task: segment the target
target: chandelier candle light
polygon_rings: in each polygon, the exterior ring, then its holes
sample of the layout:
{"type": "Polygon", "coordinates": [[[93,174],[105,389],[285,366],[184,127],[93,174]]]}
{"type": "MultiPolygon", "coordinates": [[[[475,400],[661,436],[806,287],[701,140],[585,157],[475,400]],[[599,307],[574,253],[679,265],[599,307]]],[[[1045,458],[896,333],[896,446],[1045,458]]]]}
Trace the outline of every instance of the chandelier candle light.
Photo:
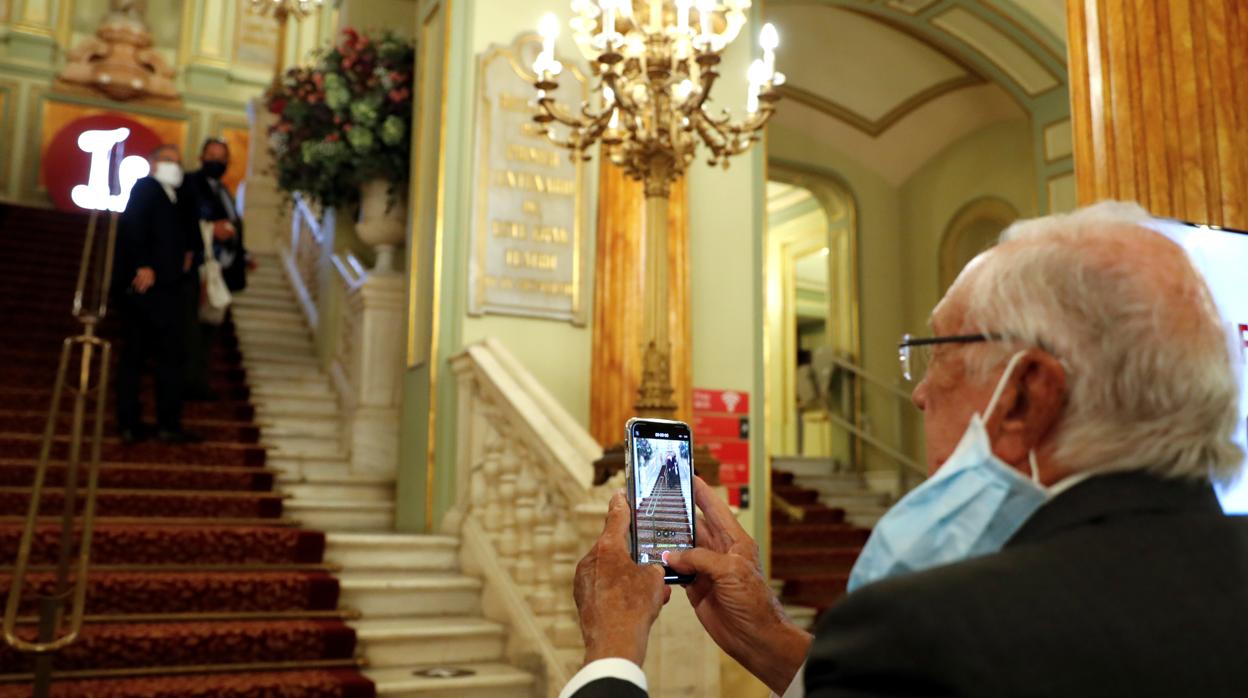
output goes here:
{"type": "Polygon", "coordinates": [[[284,73],[287,36],[287,25],[290,18],[294,17],[296,21],[300,21],[314,11],[324,6],[324,0],[249,0],[252,10],[262,15],[273,15],[278,21],[278,41],[273,82],[275,88],[279,87],[284,73]]]}
{"type": "Polygon", "coordinates": [[[735,121],[728,109],[715,114],[708,105],[723,50],[734,41],[744,26],[752,0],[573,0],[571,26],[576,44],[601,82],[600,104],[582,104],[577,113],[558,106],[552,96],[563,68],[553,53],[560,23],[553,13],[545,15],[538,24],[543,47],[534,64],[537,112],[534,118],[551,142],[572,152],[572,157],[588,160],[587,149],[601,141],[604,155],[645,187],[645,313],[646,341],[643,351],[643,373],[635,412],[644,417],[672,418],[675,413],[671,376],[667,302],[667,209],[671,184],[685,174],[701,142],[709,150],[708,165],[728,167],[730,157],[744,152],[761,138],[760,132],[773,114],[783,76],[775,70],[775,52],[779,42],[774,25],[764,24],[759,39],[764,57],[753,62],[746,74],[749,90],[744,117],[735,121]]]}

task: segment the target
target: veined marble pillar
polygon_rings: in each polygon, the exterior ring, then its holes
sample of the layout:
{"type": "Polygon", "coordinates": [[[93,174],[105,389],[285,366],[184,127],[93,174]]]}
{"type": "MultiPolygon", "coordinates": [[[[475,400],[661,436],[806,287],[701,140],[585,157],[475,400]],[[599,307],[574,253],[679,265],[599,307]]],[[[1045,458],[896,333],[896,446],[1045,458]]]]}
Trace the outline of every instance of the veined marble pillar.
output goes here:
{"type": "Polygon", "coordinates": [[[350,385],[353,392],[346,410],[347,432],[350,436],[350,458],[352,472],[395,477],[398,462],[400,390],[401,383],[406,283],[404,275],[396,273],[372,273],[345,298],[339,354],[349,362],[350,385]]]}
{"type": "Polygon", "coordinates": [[[1248,81],[1248,5],[1241,0],[1068,0],[1068,44],[1077,185],[1081,205],[1105,198],[1137,200],[1155,214],[1201,223],[1248,229],[1248,81]]]}
{"type": "Polygon", "coordinates": [[[278,236],[286,237],[289,246],[290,224],[290,212],[282,194],[278,189],[274,172],[274,162],[268,147],[269,141],[269,129],[276,121],[276,116],[269,112],[261,96],[248,102],[248,113],[250,128],[244,207],[244,218],[248,249],[257,253],[273,253],[279,250],[278,236]]]}
{"type": "MultiPolygon", "coordinates": [[[[593,345],[591,371],[590,432],[601,445],[608,446],[623,441],[625,421],[633,415],[640,381],[644,307],[644,194],[642,184],[627,178],[621,169],[600,158],[598,225],[594,276],[593,345]]],[[[688,421],[691,411],[691,327],[690,320],[688,219],[684,178],[673,184],[668,216],[669,335],[672,347],[671,368],[678,419],[688,421]]]]}

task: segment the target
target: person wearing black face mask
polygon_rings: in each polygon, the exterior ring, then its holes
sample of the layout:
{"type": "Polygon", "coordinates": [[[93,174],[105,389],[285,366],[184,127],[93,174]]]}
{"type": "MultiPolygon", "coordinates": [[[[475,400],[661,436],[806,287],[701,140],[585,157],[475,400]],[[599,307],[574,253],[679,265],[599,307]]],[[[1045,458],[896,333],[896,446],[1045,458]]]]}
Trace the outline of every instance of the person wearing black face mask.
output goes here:
{"type": "MultiPolygon", "coordinates": [[[[231,193],[221,180],[229,166],[230,154],[228,145],[222,139],[210,138],[205,141],[201,151],[201,169],[186,174],[186,188],[195,198],[195,206],[199,220],[211,224],[213,254],[220,264],[225,282],[231,292],[242,291],[246,285],[246,251],[244,244],[242,216],[231,193]]],[[[186,334],[188,358],[185,394],[189,400],[215,400],[217,396],[207,383],[207,365],[211,347],[216,338],[216,325],[200,322],[198,298],[194,304],[189,303],[186,312],[186,334]]]]}

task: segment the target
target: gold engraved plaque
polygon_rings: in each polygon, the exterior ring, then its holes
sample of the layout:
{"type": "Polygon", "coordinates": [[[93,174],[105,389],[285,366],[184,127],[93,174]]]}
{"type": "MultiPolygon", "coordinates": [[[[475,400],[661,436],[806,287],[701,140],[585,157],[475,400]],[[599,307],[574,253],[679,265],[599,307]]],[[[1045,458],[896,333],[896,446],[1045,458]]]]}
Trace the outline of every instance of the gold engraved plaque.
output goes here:
{"type": "MultiPolygon", "coordinates": [[[[541,48],[539,37],[524,33],[509,46],[493,46],[479,58],[477,94],[474,211],[469,279],[469,314],[478,315],[488,313],[524,316],[584,323],[583,235],[587,225],[584,199],[586,187],[583,163],[549,142],[531,118],[535,112],[535,76],[529,67],[541,48]]],[[[580,103],[588,96],[587,79],[567,61],[559,101],[580,103]]]]}

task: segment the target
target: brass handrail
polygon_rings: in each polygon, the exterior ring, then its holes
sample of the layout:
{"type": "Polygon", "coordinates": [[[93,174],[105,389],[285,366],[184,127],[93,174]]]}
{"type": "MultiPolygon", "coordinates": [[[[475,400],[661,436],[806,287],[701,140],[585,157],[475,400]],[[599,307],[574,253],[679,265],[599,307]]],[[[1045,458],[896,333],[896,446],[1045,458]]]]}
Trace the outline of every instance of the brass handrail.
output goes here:
{"type": "Polygon", "coordinates": [[[111,214],[98,283],[98,306],[85,312],[83,306],[88,276],[95,253],[98,212],[92,212],[80,262],[71,314],[83,324],[83,333],[64,339],[54,384],[52,399],[45,427],[3,621],[4,640],[17,650],[35,654],[34,696],[46,696],[51,685],[51,654],[73,643],[80,634],[84,618],[88,563],[93,529],[111,351],[111,344],[95,335],[97,324],[106,315],[116,238],[117,214],[111,214]],[[50,595],[38,597],[39,621],[36,640],[32,642],[17,636],[16,629],[23,591],[26,581],[43,490],[57,429],[62,397],[65,392],[69,366],[75,347],[81,347],[76,388],[69,388],[74,400],[70,444],[64,485],[55,581],[50,595]],[[75,512],[77,507],[85,414],[89,397],[95,399],[94,421],[87,475],[87,489],[83,504],[81,540],[78,547],[72,589],[68,583],[73,549],[75,512]],[[67,632],[57,637],[64,620],[65,601],[69,601],[69,627],[67,632]],[[98,349],[99,380],[92,386],[93,367],[98,349]]]}

